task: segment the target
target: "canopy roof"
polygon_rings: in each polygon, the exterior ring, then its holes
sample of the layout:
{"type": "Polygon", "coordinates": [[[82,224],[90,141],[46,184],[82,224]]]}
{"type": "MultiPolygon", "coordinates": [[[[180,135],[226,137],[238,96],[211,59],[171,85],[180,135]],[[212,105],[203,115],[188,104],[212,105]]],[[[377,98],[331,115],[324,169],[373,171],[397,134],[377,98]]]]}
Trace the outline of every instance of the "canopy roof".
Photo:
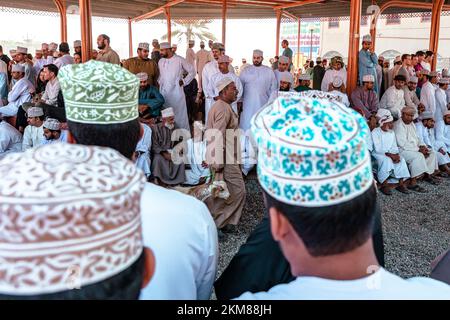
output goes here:
{"type": "MultiPolygon", "coordinates": [[[[134,18],[140,16],[158,8],[172,1],[156,0],[91,0],[92,12],[93,16],[117,18],[134,18]]],[[[281,6],[292,5],[301,1],[287,0],[227,0],[228,4],[227,18],[275,18],[274,7],[281,6]]],[[[186,0],[171,7],[171,15],[173,19],[210,19],[221,18],[222,14],[222,6],[223,0],[186,0]]],[[[344,17],[349,16],[350,10],[350,0],[317,0],[317,3],[308,4],[301,6],[286,8],[285,10],[298,17],[305,18],[336,17],[344,17]]],[[[1,0],[1,6],[8,7],[43,11],[58,12],[53,0],[1,0]]],[[[401,13],[428,12],[431,10],[423,9],[389,8],[383,13],[401,13]]],[[[363,16],[366,10],[374,1],[370,0],[363,0],[362,11],[363,16]]],[[[71,5],[78,5],[78,0],[67,0],[67,8],[71,5]]],[[[433,0],[426,0],[420,1],[417,0],[409,2],[427,3],[431,3],[433,0]]],[[[381,0],[375,2],[380,6],[389,0],[381,0]]],[[[450,0],[445,0],[446,4],[450,4],[450,0]]],[[[161,15],[152,18],[160,19],[161,15]]]]}

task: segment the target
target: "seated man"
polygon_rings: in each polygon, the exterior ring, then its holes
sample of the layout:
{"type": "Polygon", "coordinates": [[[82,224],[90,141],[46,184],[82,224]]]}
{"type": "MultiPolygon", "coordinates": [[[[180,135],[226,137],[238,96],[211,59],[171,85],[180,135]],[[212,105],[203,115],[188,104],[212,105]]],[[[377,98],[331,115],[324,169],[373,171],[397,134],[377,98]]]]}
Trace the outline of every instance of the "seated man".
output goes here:
{"type": "Polygon", "coordinates": [[[42,144],[44,145],[51,144],[59,142],[67,142],[67,130],[62,130],[61,125],[61,124],[58,120],[51,118],[47,118],[44,123],[43,126],[44,135],[45,139],[44,139],[42,144]]]}
{"type": "Polygon", "coordinates": [[[59,70],[57,66],[53,64],[48,65],[44,66],[44,78],[47,82],[46,86],[45,91],[42,96],[41,102],[42,102],[48,105],[54,106],[58,106],[58,97],[60,90],[60,85],[57,77],[59,70]]]}
{"type": "Polygon", "coordinates": [[[438,167],[437,163],[436,154],[431,150],[426,147],[426,145],[421,142],[417,134],[416,128],[413,122],[415,114],[415,109],[412,107],[403,107],[401,117],[394,125],[394,130],[401,157],[405,159],[408,165],[411,176],[410,183],[408,187],[411,190],[423,193],[427,191],[425,190],[417,184],[417,178],[424,176],[424,180],[432,184],[436,184],[439,182],[432,176],[438,167]]]}
{"type": "Polygon", "coordinates": [[[151,174],[151,160],[150,153],[152,145],[152,131],[151,127],[144,123],[141,123],[143,134],[136,147],[135,156],[136,166],[141,169],[144,173],[147,179],[147,181],[151,174]]]}
{"type": "Polygon", "coordinates": [[[421,121],[416,124],[417,133],[419,138],[429,149],[434,151],[436,155],[438,163],[439,168],[443,176],[447,177],[450,172],[448,166],[450,163],[450,158],[448,154],[448,150],[445,144],[442,140],[436,139],[435,130],[435,123],[433,115],[431,112],[426,111],[421,114],[420,119],[421,121]]]}
{"type": "Polygon", "coordinates": [[[274,70],[275,75],[277,79],[277,83],[280,83],[281,79],[281,74],[285,73],[283,72],[287,72],[290,74],[290,78],[291,86],[294,86],[294,81],[293,76],[289,73],[290,60],[288,57],[284,56],[280,56],[279,60],[278,61],[278,69],[274,70]]]}
{"type": "Polygon", "coordinates": [[[280,80],[278,84],[278,89],[277,91],[273,91],[270,96],[268,102],[269,103],[273,102],[279,95],[279,92],[287,92],[294,91],[291,86],[292,86],[292,82],[291,80],[292,76],[289,72],[285,71],[285,72],[279,74],[280,80]]]}
{"type": "Polygon", "coordinates": [[[416,88],[417,90],[418,78],[415,76],[411,76],[409,79],[408,84],[403,87],[404,93],[404,97],[406,105],[412,107],[416,109],[416,116],[414,117],[418,117],[425,109],[425,107],[420,101],[420,100],[417,95],[416,88]]]}
{"type": "Polygon", "coordinates": [[[338,101],[342,103],[347,107],[350,107],[350,103],[347,95],[345,92],[345,88],[344,83],[341,77],[340,76],[336,76],[333,80],[331,84],[331,89],[329,92],[336,96],[338,101]]]}
{"type": "Polygon", "coordinates": [[[351,104],[353,109],[364,115],[365,118],[368,119],[373,115],[377,113],[379,104],[378,100],[378,96],[374,89],[375,79],[373,75],[364,75],[362,81],[362,85],[354,90],[351,95],[351,104]]]}
{"type": "Polygon", "coordinates": [[[0,115],[0,159],[7,155],[9,153],[16,152],[20,152],[22,149],[22,134],[18,130],[2,119],[0,115]]]}
{"type": "Polygon", "coordinates": [[[153,251],[143,246],[143,236],[139,198],[144,189],[144,177],[119,152],[106,148],[63,144],[42,147],[19,154],[11,155],[0,161],[0,196],[1,200],[0,215],[14,217],[8,220],[8,227],[2,230],[0,257],[2,264],[2,272],[0,276],[0,300],[138,300],[141,291],[151,280],[155,270],[155,259],[153,251]],[[22,184],[27,186],[26,191],[21,188],[22,184]]]}
{"type": "Polygon", "coordinates": [[[23,137],[22,147],[22,151],[26,151],[28,149],[39,146],[43,144],[44,134],[44,122],[45,118],[43,109],[39,107],[32,107],[27,110],[27,119],[28,125],[25,129],[23,137]]]}
{"type": "Polygon", "coordinates": [[[395,189],[402,193],[408,194],[410,193],[404,184],[404,180],[410,178],[410,176],[406,162],[399,154],[397,143],[393,129],[394,125],[391,113],[385,109],[378,110],[377,116],[380,127],[376,128],[372,131],[373,150],[372,155],[377,160],[378,168],[377,174],[379,183],[381,183],[381,192],[387,195],[392,195],[392,192],[389,183],[399,183],[399,186],[395,189]]]}
{"type": "MultiPolygon", "coordinates": [[[[364,120],[345,109],[339,104],[314,105],[316,112],[311,113],[310,105],[314,103],[312,99],[306,103],[298,103],[286,108],[267,108],[254,119],[252,130],[257,139],[260,152],[258,156],[258,173],[270,219],[272,236],[280,246],[284,256],[289,262],[291,271],[295,279],[287,284],[277,285],[266,292],[245,292],[237,300],[266,300],[287,299],[291,300],[318,299],[446,299],[450,298],[450,286],[439,281],[423,278],[404,280],[382,268],[377,260],[370,235],[376,214],[377,194],[371,171],[370,158],[365,141],[369,131],[364,120]],[[296,132],[307,126],[316,133],[308,145],[298,145],[294,139],[286,140],[286,132],[296,132]],[[328,128],[326,117],[332,117],[336,124],[335,132],[343,134],[336,140],[327,140],[320,134],[328,128]],[[324,164],[340,172],[339,176],[327,170],[310,171],[301,165],[305,161],[311,161],[313,166],[324,164]],[[297,165],[293,162],[292,157],[300,154],[305,156],[297,165]],[[293,120],[287,113],[293,111],[301,114],[293,120]],[[341,158],[351,158],[355,161],[340,163],[341,158]],[[350,133],[342,123],[352,123],[350,133]],[[283,123],[283,130],[279,130],[275,124],[283,123]],[[319,145],[322,149],[321,153],[314,152],[319,145]],[[342,192],[341,185],[346,185],[344,194],[342,192]],[[279,166],[285,162],[293,166],[279,166]],[[280,151],[290,149],[292,153],[280,151]],[[270,144],[271,149],[264,148],[270,144]]],[[[267,256],[263,250],[260,255],[267,256]]]]}
{"type": "Polygon", "coordinates": [[[164,98],[159,91],[158,88],[148,83],[148,73],[139,73],[136,75],[140,81],[139,100],[139,114],[141,119],[145,120],[146,124],[151,119],[155,119],[161,116],[161,110],[165,102],[164,98]]]}
{"type": "Polygon", "coordinates": [[[172,133],[177,129],[175,125],[175,116],[172,108],[169,108],[162,110],[162,122],[153,127],[152,138],[152,152],[153,156],[152,167],[152,173],[155,178],[155,183],[164,186],[172,186],[180,184],[185,181],[185,168],[184,164],[176,164],[173,162],[171,153],[175,145],[175,144],[172,140],[172,133]]]}
{"type": "Polygon", "coordinates": [[[388,109],[396,120],[400,118],[402,110],[406,105],[403,88],[407,79],[401,75],[397,75],[394,79],[394,85],[388,88],[384,94],[380,101],[379,108],[388,109]]]}
{"type": "Polygon", "coordinates": [[[298,92],[300,92],[312,90],[310,86],[311,84],[311,78],[309,74],[301,74],[298,79],[299,79],[299,84],[294,90],[298,92]]]}
{"type": "Polygon", "coordinates": [[[450,151],[450,110],[448,110],[444,113],[443,120],[438,120],[436,124],[436,130],[435,135],[436,133],[436,139],[443,142],[447,149],[449,153],[450,151]]]}
{"type": "Polygon", "coordinates": [[[12,65],[12,79],[16,81],[14,85],[8,95],[8,103],[5,107],[0,107],[0,116],[12,117],[16,116],[19,108],[23,103],[31,101],[31,94],[34,93],[34,87],[30,81],[25,78],[25,66],[18,64],[12,65]]]}
{"type": "Polygon", "coordinates": [[[187,150],[186,155],[189,168],[185,171],[186,179],[184,183],[185,184],[193,186],[205,183],[209,181],[211,174],[208,164],[206,162],[206,140],[203,139],[203,126],[201,122],[197,121],[193,125],[193,138],[188,140],[187,141],[187,150]]]}

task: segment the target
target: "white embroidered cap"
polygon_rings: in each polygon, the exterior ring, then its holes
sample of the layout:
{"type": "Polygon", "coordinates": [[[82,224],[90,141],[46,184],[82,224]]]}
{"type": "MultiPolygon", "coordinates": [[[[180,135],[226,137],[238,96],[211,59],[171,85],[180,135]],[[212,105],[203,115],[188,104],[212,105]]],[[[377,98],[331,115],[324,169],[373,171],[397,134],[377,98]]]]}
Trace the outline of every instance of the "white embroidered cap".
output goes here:
{"type": "Polygon", "coordinates": [[[409,78],[409,82],[414,83],[416,83],[417,85],[418,81],[418,77],[414,76],[412,76],[409,78]]]}
{"type": "Polygon", "coordinates": [[[294,83],[292,74],[286,71],[285,72],[281,72],[280,77],[280,82],[285,82],[294,83]]]}
{"type": "Polygon", "coordinates": [[[48,50],[49,48],[49,44],[45,43],[42,43],[41,45],[41,49],[44,50],[48,50]]]}
{"type": "Polygon", "coordinates": [[[308,74],[302,74],[299,76],[299,80],[302,81],[311,81],[311,76],[308,74]]]}
{"type": "Polygon", "coordinates": [[[142,73],[139,73],[135,76],[141,81],[147,81],[148,79],[148,74],[144,72],[140,72],[142,73]]]}
{"type": "Polygon", "coordinates": [[[373,75],[364,75],[363,78],[363,82],[375,82],[375,79],[373,75]]]}
{"type": "Polygon", "coordinates": [[[81,40],[75,40],[73,44],[74,48],[77,47],[81,47],[82,45],[82,44],[81,40]]]}
{"type": "Polygon", "coordinates": [[[51,44],[50,42],[49,49],[51,51],[56,51],[58,48],[58,44],[57,44],[53,42],[51,44]]]}
{"type": "Polygon", "coordinates": [[[195,40],[189,40],[189,45],[194,45],[195,44],[195,40]]]}
{"type": "Polygon", "coordinates": [[[32,107],[27,110],[27,117],[33,118],[36,117],[40,117],[44,115],[43,109],[40,107],[32,107]]]}
{"type": "Polygon", "coordinates": [[[162,42],[160,45],[160,49],[171,49],[172,47],[169,42],[162,42]]]}
{"type": "Polygon", "coordinates": [[[61,128],[61,123],[56,119],[51,118],[47,118],[44,123],[43,126],[48,129],[54,131],[60,130],[61,128]]]}
{"type": "Polygon", "coordinates": [[[371,35],[367,34],[369,35],[364,35],[362,41],[362,42],[366,42],[371,43],[372,41],[372,39],[371,35]]]}
{"type": "Polygon", "coordinates": [[[150,46],[149,43],[143,42],[145,43],[139,43],[138,48],[139,49],[149,50],[150,46]]]}
{"type": "Polygon", "coordinates": [[[421,119],[419,120],[424,120],[433,119],[434,117],[433,113],[429,111],[425,111],[421,113],[419,118],[421,119]]]}
{"type": "Polygon", "coordinates": [[[21,64],[13,64],[12,67],[12,72],[25,72],[25,66],[21,64]]]}
{"type": "Polygon", "coordinates": [[[28,49],[27,48],[18,46],[16,50],[16,53],[25,54],[29,53],[28,52],[28,49]]]}
{"type": "Polygon", "coordinates": [[[253,56],[258,57],[263,57],[263,51],[258,49],[257,49],[253,51],[253,56]]]}
{"type": "Polygon", "coordinates": [[[220,63],[230,63],[231,61],[230,62],[230,57],[226,55],[223,55],[219,57],[217,62],[220,63]]]}
{"type": "Polygon", "coordinates": [[[175,115],[174,112],[174,111],[172,107],[171,107],[161,110],[162,115],[162,119],[163,118],[173,117],[175,115]]]}
{"type": "Polygon", "coordinates": [[[333,87],[338,88],[339,88],[343,85],[343,81],[341,77],[337,76],[335,77],[334,78],[332,83],[333,87]]]}
{"type": "Polygon", "coordinates": [[[440,78],[439,77],[438,83],[440,84],[445,84],[443,85],[448,84],[449,84],[449,79],[447,78],[442,78],[444,77],[440,78]]]}
{"type": "Polygon", "coordinates": [[[143,251],[140,211],[140,200],[146,179],[136,166],[113,149],[61,143],[39,147],[20,154],[11,154],[0,161],[0,215],[4,218],[0,219],[0,270],[0,294],[22,296],[51,294],[70,290],[76,285],[83,287],[101,282],[114,276],[125,270],[138,260],[143,251]],[[75,271],[77,275],[77,283],[73,284],[71,277],[75,271]]]}
{"type": "Polygon", "coordinates": [[[321,97],[321,92],[311,91],[317,97],[307,97],[300,93],[290,92],[280,92],[278,98],[272,103],[260,109],[251,122],[251,129],[258,147],[258,178],[263,189],[274,198],[284,203],[296,206],[317,207],[334,205],[352,200],[365,192],[374,185],[370,155],[367,146],[367,137],[370,133],[366,120],[355,111],[340,103],[321,97]]]}
{"type": "Polygon", "coordinates": [[[279,62],[285,64],[289,63],[289,58],[285,56],[280,56],[279,58],[279,62]]]}

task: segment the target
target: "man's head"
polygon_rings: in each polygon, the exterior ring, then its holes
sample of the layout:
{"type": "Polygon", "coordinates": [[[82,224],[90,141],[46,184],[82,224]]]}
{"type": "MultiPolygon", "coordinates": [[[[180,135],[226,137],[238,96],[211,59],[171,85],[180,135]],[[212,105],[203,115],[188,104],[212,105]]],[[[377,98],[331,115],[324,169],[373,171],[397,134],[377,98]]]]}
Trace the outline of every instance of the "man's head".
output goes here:
{"type": "Polygon", "coordinates": [[[22,79],[25,75],[25,67],[22,65],[18,64],[14,64],[13,66],[12,64],[12,77],[14,80],[18,80],[22,79]]]}
{"type": "Polygon", "coordinates": [[[109,36],[105,34],[100,34],[97,39],[97,43],[98,49],[103,50],[109,47],[110,45],[110,38],[109,36]]]}
{"type": "Polygon", "coordinates": [[[430,76],[430,72],[428,70],[424,69],[422,70],[418,73],[418,75],[419,79],[424,83],[429,81],[430,77],[428,76],[430,76]]]}
{"type": "Polygon", "coordinates": [[[289,68],[289,58],[285,56],[281,56],[279,59],[278,64],[278,69],[280,72],[284,72],[288,70],[289,68]]]}
{"type": "Polygon", "coordinates": [[[40,127],[42,126],[45,119],[43,109],[39,107],[30,107],[26,113],[27,115],[27,123],[31,126],[36,127],[40,127]]]}
{"type": "Polygon", "coordinates": [[[394,66],[396,66],[400,67],[402,64],[401,56],[397,56],[396,58],[395,56],[394,62],[394,66]]]}
{"type": "Polygon", "coordinates": [[[212,47],[214,43],[214,41],[213,40],[209,40],[208,43],[209,48],[212,49],[212,47]]]}
{"type": "Polygon", "coordinates": [[[430,71],[429,77],[428,75],[429,81],[433,84],[437,84],[438,82],[438,75],[437,71],[432,71],[431,73],[430,71]]]}
{"type": "Polygon", "coordinates": [[[2,200],[0,215],[14,214],[14,218],[9,221],[9,229],[2,231],[2,245],[12,250],[0,250],[0,258],[4,272],[0,273],[0,299],[29,300],[119,300],[138,299],[141,289],[147,285],[153,275],[155,262],[153,252],[143,246],[140,200],[145,184],[145,177],[137,167],[114,150],[91,146],[54,144],[33,149],[24,153],[10,155],[0,161],[0,196],[2,200]],[[19,183],[26,183],[26,190],[10,188],[19,183]],[[18,275],[16,271],[18,265],[26,265],[18,275]]]}
{"type": "Polygon", "coordinates": [[[148,86],[148,74],[144,72],[140,72],[142,73],[139,73],[135,76],[139,79],[140,83],[140,90],[145,90],[148,86]]]}
{"type": "Polygon", "coordinates": [[[219,57],[218,61],[218,65],[219,71],[223,74],[228,74],[229,72],[230,59],[227,55],[223,55],[219,57]]]}
{"type": "Polygon", "coordinates": [[[176,53],[178,48],[177,44],[172,44],[172,48],[171,48],[173,53],[175,54],[176,53]]]}
{"type": "Polygon", "coordinates": [[[363,85],[366,90],[372,90],[374,89],[374,85],[375,79],[373,75],[364,75],[362,81],[363,85]]]}
{"type": "Polygon", "coordinates": [[[446,125],[450,125],[450,110],[447,110],[444,114],[443,120],[444,118],[444,122],[446,125]]]}
{"type": "Polygon", "coordinates": [[[327,59],[323,59],[322,62],[323,67],[326,68],[328,63],[328,60],[327,59]]]}
{"type": "Polygon", "coordinates": [[[289,47],[289,43],[288,40],[283,40],[282,43],[282,48],[285,49],[289,47]]]}
{"type": "Polygon", "coordinates": [[[257,67],[261,66],[264,59],[263,56],[263,51],[257,49],[253,51],[253,65],[257,67]]]}
{"type": "Polygon", "coordinates": [[[428,111],[424,111],[426,112],[421,113],[420,118],[425,128],[431,129],[434,128],[435,124],[433,113],[428,111]]]}
{"type": "Polygon", "coordinates": [[[343,68],[344,64],[342,58],[338,56],[335,56],[337,57],[332,58],[331,65],[334,70],[339,70],[343,68]]]}
{"type": "MultiPolygon", "coordinates": [[[[266,206],[269,212],[272,236],[279,244],[284,255],[290,264],[292,274],[299,277],[304,271],[306,261],[319,265],[321,257],[332,258],[337,255],[348,253],[370,242],[375,215],[377,195],[372,173],[371,162],[366,140],[370,133],[365,119],[343,105],[319,98],[296,97],[297,103],[293,103],[289,96],[286,104],[279,100],[258,113],[252,121],[252,132],[258,144],[258,178],[263,189],[266,206]],[[307,143],[298,143],[297,133],[302,131],[306,127],[312,132],[307,143]],[[310,163],[313,167],[320,163],[331,169],[307,171],[301,170],[303,163],[310,163]],[[332,139],[325,138],[321,133],[329,130],[329,121],[333,121],[332,139]],[[287,167],[277,165],[284,162],[293,164],[287,167]],[[345,163],[342,159],[354,159],[345,163]],[[315,112],[310,112],[313,105],[315,112]]],[[[308,265],[311,269],[317,265],[308,265]]]]}
{"type": "Polygon", "coordinates": [[[153,38],[152,43],[153,48],[159,48],[159,43],[158,39],[154,39],[153,38]]]}
{"type": "Polygon", "coordinates": [[[415,91],[417,87],[418,82],[418,78],[415,76],[411,76],[408,82],[408,84],[407,84],[410,91],[415,91]]]}
{"type": "Polygon", "coordinates": [[[58,44],[53,42],[49,44],[49,53],[52,54],[56,51],[57,51],[58,47],[58,44]]]}
{"type": "Polygon", "coordinates": [[[69,45],[67,42],[62,42],[59,46],[59,50],[62,55],[69,54],[70,50],[69,45]]]}
{"type": "Polygon", "coordinates": [[[407,67],[411,66],[411,55],[409,54],[403,54],[401,58],[403,66],[407,67]]]}
{"type": "Polygon", "coordinates": [[[416,111],[413,107],[407,106],[402,109],[402,115],[401,117],[404,123],[407,124],[407,125],[412,123],[414,119],[416,111]]]}
{"type": "Polygon", "coordinates": [[[434,56],[434,52],[432,51],[428,51],[430,50],[426,51],[425,56],[425,58],[424,58],[427,62],[431,63],[432,59],[433,61],[434,56]]]}
{"type": "Polygon", "coordinates": [[[293,78],[291,74],[287,71],[283,71],[280,76],[279,91],[282,91],[287,92],[291,90],[291,87],[293,82],[293,78]]]}
{"type": "Polygon", "coordinates": [[[47,118],[44,123],[43,130],[45,139],[49,141],[59,139],[61,134],[61,124],[58,120],[50,118],[47,118]]]}
{"type": "Polygon", "coordinates": [[[397,90],[401,90],[405,84],[406,82],[406,77],[403,75],[396,75],[394,78],[394,85],[397,90]]]}
{"type": "Polygon", "coordinates": [[[74,60],[75,64],[81,64],[82,62],[82,58],[80,53],[75,53],[73,57],[74,57],[74,60]]]}
{"type": "Polygon", "coordinates": [[[200,43],[200,48],[203,49],[205,48],[205,43],[206,42],[202,41],[200,43]]]}
{"type": "Polygon", "coordinates": [[[160,50],[162,59],[163,58],[169,59],[173,57],[174,53],[171,46],[168,42],[164,42],[160,44],[160,50]]]}
{"type": "Polygon", "coordinates": [[[20,63],[24,62],[26,57],[28,53],[28,49],[23,47],[19,47],[19,45],[16,50],[16,53],[15,60],[20,63]]]}
{"type": "Polygon", "coordinates": [[[376,117],[380,126],[381,129],[386,132],[392,130],[394,125],[394,120],[392,115],[390,111],[386,109],[380,108],[377,112],[376,117]]]}
{"type": "Polygon", "coordinates": [[[44,78],[46,81],[50,81],[56,78],[58,75],[59,70],[57,66],[53,64],[49,64],[44,66],[44,78]]]}
{"type": "Polygon", "coordinates": [[[419,63],[423,61],[425,57],[425,53],[422,51],[418,51],[417,50],[416,55],[418,59],[418,63],[419,63]]]}
{"type": "Polygon", "coordinates": [[[211,47],[212,53],[215,60],[217,61],[222,54],[224,48],[222,44],[220,43],[214,43],[211,47]]]}
{"type": "Polygon", "coordinates": [[[387,59],[385,62],[384,60],[383,67],[384,68],[389,69],[390,67],[390,63],[387,59]]]}
{"type": "Polygon", "coordinates": [[[149,46],[151,46],[147,43],[140,43],[138,46],[137,53],[139,58],[144,60],[148,60],[149,54],[149,46]]]}
{"type": "Polygon", "coordinates": [[[368,51],[372,46],[372,39],[370,35],[365,35],[363,38],[362,42],[362,46],[363,50],[368,51]]]}
{"type": "Polygon", "coordinates": [[[75,53],[80,53],[81,55],[82,48],[82,44],[81,40],[76,40],[73,45],[74,47],[75,53]]]}
{"type": "Polygon", "coordinates": [[[449,87],[449,79],[447,78],[440,78],[438,82],[439,86],[439,88],[445,91],[447,91],[449,87]]]}
{"type": "Polygon", "coordinates": [[[189,40],[189,48],[193,48],[195,45],[195,40],[189,40]]]}
{"type": "Polygon", "coordinates": [[[338,90],[339,91],[341,90],[343,85],[344,85],[344,83],[341,77],[339,76],[335,76],[332,82],[332,86],[334,90],[338,90]]]}
{"type": "Polygon", "coordinates": [[[173,108],[165,108],[167,109],[163,109],[161,113],[162,113],[162,121],[163,123],[168,129],[173,130],[175,127],[175,116],[173,108]]]}
{"type": "Polygon", "coordinates": [[[225,102],[229,104],[233,103],[237,100],[238,92],[237,88],[235,84],[231,78],[224,78],[218,82],[216,86],[217,90],[219,93],[219,98],[225,102]]]}
{"type": "Polygon", "coordinates": [[[317,57],[316,60],[316,65],[317,65],[320,66],[318,65],[322,66],[322,58],[321,57],[317,57]]]}
{"type": "Polygon", "coordinates": [[[418,64],[418,58],[416,54],[412,54],[411,57],[411,66],[414,67],[418,64]]]}
{"type": "Polygon", "coordinates": [[[382,67],[384,66],[385,58],[383,56],[379,56],[378,59],[378,64],[382,67]]]}
{"type": "Polygon", "coordinates": [[[244,57],[242,60],[242,64],[247,64],[247,61],[244,57]]]}
{"type": "Polygon", "coordinates": [[[36,50],[35,53],[35,57],[38,61],[39,60],[43,57],[43,51],[41,50],[36,50]]]}
{"type": "Polygon", "coordinates": [[[310,87],[311,83],[311,79],[310,75],[306,74],[301,74],[299,77],[299,85],[302,86],[306,87],[310,87]]]}
{"type": "Polygon", "coordinates": [[[84,64],[67,66],[61,69],[58,76],[65,102],[66,113],[69,130],[69,141],[85,145],[93,145],[107,147],[117,150],[128,159],[132,159],[137,145],[141,137],[141,127],[139,121],[138,102],[140,81],[135,75],[117,65],[92,60],[84,64]],[[100,94],[108,90],[108,96],[99,99],[100,94]],[[77,91],[87,92],[81,97],[75,95],[77,91]]]}

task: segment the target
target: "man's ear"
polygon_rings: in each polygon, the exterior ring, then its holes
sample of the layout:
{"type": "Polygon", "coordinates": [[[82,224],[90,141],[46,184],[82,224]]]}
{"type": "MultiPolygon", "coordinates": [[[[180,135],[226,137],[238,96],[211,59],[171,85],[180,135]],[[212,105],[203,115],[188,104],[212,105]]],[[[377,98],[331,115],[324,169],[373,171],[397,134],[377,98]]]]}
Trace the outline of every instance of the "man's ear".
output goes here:
{"type": "Polygon", "coordinates": [[[286,236],[290,229],[290,225],[287,219],[279,210],[274,207],[269,208],[270,222],[272,235],[275,241],[279,242],[281,240],[286,236]]]}
{"type": "Polygon", "coordinates": [[[155,268],[156,264],[155,257],[151,249],[147,247],[144,247],[144,256],[145,254],[144,261],[144,269],[142,285],[142,289],[144,289],[149,283],[153,276],[155,272],[155,268]]]}
{"type": "Polygon", "coordinates": [[[69,130],[67,133],[67,142],[70,144],[77,144],[76,140],[75,139],[69,130]]]}

